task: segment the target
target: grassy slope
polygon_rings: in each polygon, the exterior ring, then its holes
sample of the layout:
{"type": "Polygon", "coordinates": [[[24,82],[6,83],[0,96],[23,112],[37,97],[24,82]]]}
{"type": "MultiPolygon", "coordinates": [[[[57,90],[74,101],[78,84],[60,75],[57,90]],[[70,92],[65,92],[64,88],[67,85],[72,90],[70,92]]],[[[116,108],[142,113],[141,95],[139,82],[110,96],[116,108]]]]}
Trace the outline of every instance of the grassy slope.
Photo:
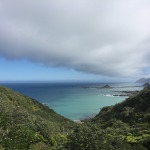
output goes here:
{"type": "Polygon", "coordinates": [[[4,147],[7,149],[28,149],[35,146],[36,143],[38,148],[40,144],[41,146],[46,148],[48,144],[49,148],[53,146],[57,147],[58,143],[57,141],[65,140],[65,136],[71,131],[75,124],[71,121],[57,114],[51,109],[48,108],[48,107],[41,104],[35,100],[32,99],[15,92],[7,88],[0,86],[0,143],[0,147],[4,147]]]}

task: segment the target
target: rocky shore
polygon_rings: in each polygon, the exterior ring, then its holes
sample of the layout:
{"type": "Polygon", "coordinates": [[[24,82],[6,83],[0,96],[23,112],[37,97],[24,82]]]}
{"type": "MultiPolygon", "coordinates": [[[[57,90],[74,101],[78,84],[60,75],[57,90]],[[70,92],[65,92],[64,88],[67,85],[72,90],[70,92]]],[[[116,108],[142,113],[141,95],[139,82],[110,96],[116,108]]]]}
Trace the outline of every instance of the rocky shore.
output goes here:
{"type": "Polygon", "coordinates": [[[119,92],[121,94],[115,94],[112,96],[128,96],[135,95],[139,93],[139,91],[114,91],[112,92],[117,92],[118,93],[119,92]]]}

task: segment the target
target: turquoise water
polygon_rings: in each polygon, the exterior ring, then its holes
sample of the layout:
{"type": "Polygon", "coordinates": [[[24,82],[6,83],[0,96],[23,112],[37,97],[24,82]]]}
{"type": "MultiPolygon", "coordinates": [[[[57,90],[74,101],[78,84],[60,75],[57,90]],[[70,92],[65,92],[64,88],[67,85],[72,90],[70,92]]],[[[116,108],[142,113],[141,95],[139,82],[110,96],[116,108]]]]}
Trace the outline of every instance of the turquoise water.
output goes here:
{"type": "Polygon", "coordinates": [[[114,97],[113,94],[119,94],[119,92],[115,92],[113,91],[140,90],[143,88],[141,87],[126,87],[129,86],[135,86],[135,83],[118,83],[110,84],[113,88],[109,89],[99,88],[93,88],[99,86],[100,87],[106,84],[104,84],[78,83],[56,83],[24,83],[25,84],[17,83],[19,84],[12,83],[8,83],[6,84],[2,84],[12,89],[25,95],[35,99],[44,104],[47,105],[59,114],[67,118],[74,120],[84,119],[85,118],[92,117],[98,113],[102,107],[107,106],[113,105],[122,101],[128,97],[114,97]],[[82,88],[86,86],[91,87],[89,88],[82,88]]]}

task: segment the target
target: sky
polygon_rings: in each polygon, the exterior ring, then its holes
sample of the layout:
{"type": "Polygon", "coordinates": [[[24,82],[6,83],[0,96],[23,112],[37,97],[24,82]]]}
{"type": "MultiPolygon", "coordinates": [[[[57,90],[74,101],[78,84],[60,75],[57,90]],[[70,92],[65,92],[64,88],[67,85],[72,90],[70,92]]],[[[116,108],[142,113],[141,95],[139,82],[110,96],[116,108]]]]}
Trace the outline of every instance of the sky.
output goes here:
{"type": "Polygon", "coordinates": [[[98,81],[102,82],[109,81],[133,81],[142,77],[150,77],[150,0],[100,0],[50,0],[20,0],[0,0],[0,81],[98,81]]]}

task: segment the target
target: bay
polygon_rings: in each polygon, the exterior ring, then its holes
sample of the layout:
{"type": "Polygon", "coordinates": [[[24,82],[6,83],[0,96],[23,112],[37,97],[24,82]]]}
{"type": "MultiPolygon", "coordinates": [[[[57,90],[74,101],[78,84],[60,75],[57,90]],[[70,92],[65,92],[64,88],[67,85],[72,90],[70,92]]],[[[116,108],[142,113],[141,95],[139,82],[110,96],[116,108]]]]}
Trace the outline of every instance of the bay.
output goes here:
{"type": "Polygon", "coordinates": [[[100,109],[105,106],[115,105],[117,103],[121,102],[127,98],[126,96],[114,96],[112,95],[121,93],[118,91],[131,91],[140,90],[143,88],[141,87],[135,83],[110,83],[109,85],[114,88],[101,88],[107,83],[3,83],[2,85],[6,86],[14,90],[32,98],[37,100],[45,105],[49,106],[51,108],[56,112],[61,115],[72,120],[78,120],[92,117],[99,113],[100,109]]]}

